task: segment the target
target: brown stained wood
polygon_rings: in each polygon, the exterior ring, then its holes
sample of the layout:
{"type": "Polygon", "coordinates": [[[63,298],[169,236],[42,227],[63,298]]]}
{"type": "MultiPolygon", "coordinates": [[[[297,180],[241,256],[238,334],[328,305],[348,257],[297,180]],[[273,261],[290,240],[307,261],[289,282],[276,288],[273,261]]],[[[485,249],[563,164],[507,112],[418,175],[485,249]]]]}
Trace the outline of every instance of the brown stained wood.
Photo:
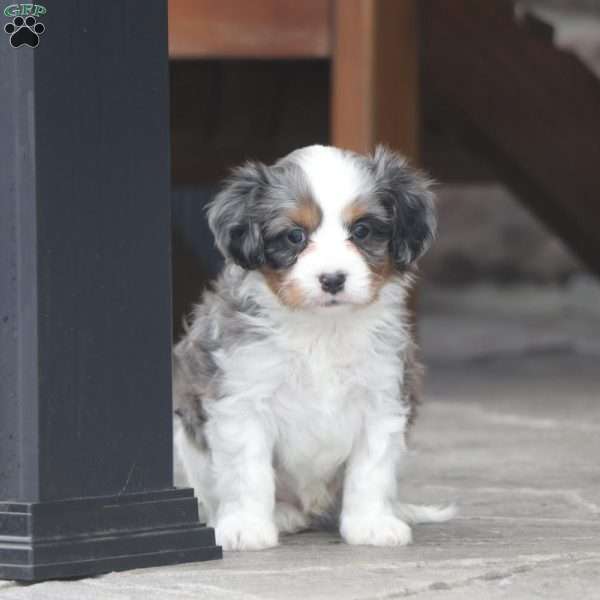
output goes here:
{"type": "Polygon", "coordinates": [[[413,0],[337,0],[334,4],[334,23],[332,93],[332,140],[335,145],[361,152],[370,152],[377,143],[384,143],[417,161],[419,153],[418,62],[417,2],[413,0]]]}
{"type": "Polygon", "coordinates": [[[423,50],[425,83],[438,108],[472,135],[481,150],[491,156],[525,204],[561,236],[591,269],[600,274],[600,178],[597,173],[600,162],[600,83],[575,56],[555,48],[547,36],[533,34],[530,27],[522,27],[514,20],[512,4],[508,2],[481,2],[477,0],[423,0],[423,50]]]}
{"type": "Polygon", "coordinates": [[[169,49],[171,58],[323,58],[329,56],[331,47],[330,0],[169,0],[169,49]]]}
{"type": "Polygon", "coordinates": [[[374,3],[370,1],[341,0],[334,3],[334,34],[332,80],[332,142],[336,145],[360,152],[370,151],[373,141],[373,91],[374,79],[373,75],[375,26],[374,3]]]}

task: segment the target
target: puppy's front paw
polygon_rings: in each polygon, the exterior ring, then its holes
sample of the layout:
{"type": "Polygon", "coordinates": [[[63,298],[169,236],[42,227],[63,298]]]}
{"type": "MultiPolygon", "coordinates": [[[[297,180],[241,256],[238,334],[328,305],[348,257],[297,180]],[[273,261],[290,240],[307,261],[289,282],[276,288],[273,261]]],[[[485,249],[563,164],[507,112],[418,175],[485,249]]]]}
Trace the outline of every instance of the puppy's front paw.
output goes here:
{"type": "Polygon", "coordinates": [[[403,521],[392,515],[358,516],[346,516],[342,515],[340,531],[343,538],[348,544],[357,545],[392,546],[406,545],[412,541],[412,535],[410,527],[403,521]]]}
{"type": "Polygon", "coordinates": [[[226,550],[260,550],[276,546],[278,542],[278,536],[276,526],[271,520],[244,513],[235,513],[229,515],[225,515],[218,520],[215,529],[216,543],[226,550]]]}

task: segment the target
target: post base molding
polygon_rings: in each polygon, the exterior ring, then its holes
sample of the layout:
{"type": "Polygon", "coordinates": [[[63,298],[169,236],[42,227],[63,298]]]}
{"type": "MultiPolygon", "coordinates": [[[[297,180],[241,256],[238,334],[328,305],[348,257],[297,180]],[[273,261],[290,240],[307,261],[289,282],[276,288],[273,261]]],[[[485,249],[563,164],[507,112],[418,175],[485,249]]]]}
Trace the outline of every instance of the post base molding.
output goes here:
{"type": "Polygon", "coordinates": [[[183,563],[222,558],[222,549],[215,544],[214,530],[199,523],[197,502],[191,489],[169,489],[169,490],[41,503],[0,502],[0,579],[11,579],[27,581],[95,575],[112,571],[183,563]]]}

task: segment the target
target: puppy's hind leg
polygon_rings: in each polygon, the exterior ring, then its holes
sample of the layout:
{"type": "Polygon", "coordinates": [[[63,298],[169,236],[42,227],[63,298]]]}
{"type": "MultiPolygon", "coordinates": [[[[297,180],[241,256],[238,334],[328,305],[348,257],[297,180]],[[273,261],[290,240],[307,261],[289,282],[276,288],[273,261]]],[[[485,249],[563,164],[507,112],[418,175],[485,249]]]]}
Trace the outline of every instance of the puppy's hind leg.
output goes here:
{"type": "Polygon", "coordinates": [[[174,431],[174,449],[175,459],[180,461],[185,478],[185,485],[192,487],[195,495],[198,500],[199,517],[202,522],[211,522],[216,508],[214,498],[209,497],[213,484],[211,480],[209,456],[206,451],[199,447],[176,421],[174,431]]]}
{"type": "Polygon", "coordinates": [[[306,514],[296,507],[289,503],[277,501],[275,507],[275,523],[279,532],[285,534],[289,534],[298,532],[307,529],[309,525],[309,520],[306,514]]]}

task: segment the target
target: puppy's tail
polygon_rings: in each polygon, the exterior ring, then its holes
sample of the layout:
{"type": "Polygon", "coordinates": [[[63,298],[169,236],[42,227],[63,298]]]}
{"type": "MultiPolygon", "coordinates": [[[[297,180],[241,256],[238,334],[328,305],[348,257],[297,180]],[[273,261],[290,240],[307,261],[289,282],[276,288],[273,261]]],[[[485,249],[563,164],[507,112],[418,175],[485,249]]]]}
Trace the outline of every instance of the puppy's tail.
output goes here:
{"type": "Polygon", "coordinates": [[[410,504],[399,504],[395,506],[395,511],[396,516],[407,523],[412,524],[435,523],[448,521],[456,516],[458,512],[456,504],[451,504],[444,506],[416,505],[410,504]]]}

